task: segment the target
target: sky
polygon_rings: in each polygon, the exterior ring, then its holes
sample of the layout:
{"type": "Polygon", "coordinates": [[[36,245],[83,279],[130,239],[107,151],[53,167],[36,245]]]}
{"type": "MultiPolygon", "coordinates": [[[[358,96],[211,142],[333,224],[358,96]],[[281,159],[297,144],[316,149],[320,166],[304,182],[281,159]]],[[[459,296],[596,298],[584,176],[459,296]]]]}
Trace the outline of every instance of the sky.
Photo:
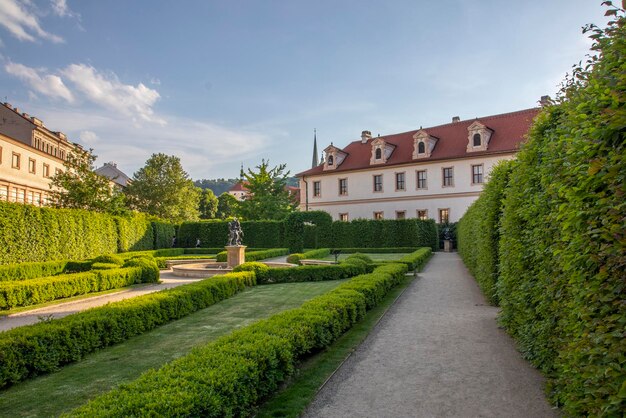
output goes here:
{"type": "Polygon", "coordinates": [[[0,99],[42,120],[49,129],[66,133],[69,139],[95,151],[98,166],[111,161],[131,177],[154,152],[178,156],[191,179],[238,178],[241,164],[252,169],[266,159],[273,165],[285,163],[292,175],[311,167],[314,128],[320,151],[330,144],[342,147],[359,138],[362,130],[370,130],[374,136],[397,133],[450,122],[453,116],[468,119],[536,107],[542,94],[554,96],[566,73],[587,54],[591,43],[580,29],[590,22],[604,27],[607,20],[599,0],[531,0],[516,2],[477,0],[300,1],[156,0],[0,0],[0,99]]]}

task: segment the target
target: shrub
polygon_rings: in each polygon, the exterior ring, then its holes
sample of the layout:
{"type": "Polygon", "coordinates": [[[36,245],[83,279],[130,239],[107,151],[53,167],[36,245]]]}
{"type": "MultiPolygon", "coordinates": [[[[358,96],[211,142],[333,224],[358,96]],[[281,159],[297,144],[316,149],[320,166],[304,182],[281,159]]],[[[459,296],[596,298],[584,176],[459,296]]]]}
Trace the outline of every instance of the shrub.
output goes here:
{"type": "Polygon", "coordinates": [[[438,247],[438,237],[437,226],[433,220],[406,219],[402,220],[372,220],[359,219],[349,222],[335,221],[332,225],[332,240],[324,245],[332,248],[377,247],[430,247],[435,251],[438,247]]]}
{"type": "Polygon", "coordinates": [[[300,260],[305,259],[305,257],[303,253],[293,253],[288,256],[286,260],[287,263],[296,264],[300,264],[300,260]]]}
{"type": "Polygon", "coordinates": [[[91,269],[91,261],[78,262],[74,261],[61,260],[61,261],[36,262],[30,263],[11,264],[0,267],[0,281],[14,281],[38,278],[51,276],[62,273],[71,273],[85,271],[91,269]]]}
{"type": "Polygon", "coordinates": [[[150,250],[154,249],[154,232],[152,224],[144,214],[135,213],[128,216],[119,216],[115,218],[118,231],[118,251],[121,252],[133,251],[150,250]]]}
{"type": "Polygon", "coordinates": [[[266,265],[260,262],[256,262],[247,262],[233,268],[233,272],[246,271],[250,271],[254,272],[256,277],[259,277],[267,274],[270,268],[266,265]]]}
{"type": "MultiPolygon", "coordinates": [[[[193,247],[196,243],[196,239],[200,239],[203,246],[212,247],[222,247],[227,243],[228,235],[228,221],[222,220],[207,220],[209,221],[191,222],[185,222],[180,226],[178,236],[178,245],[185,247],[193,247]]],[[[243,243],[250,247],[272,248],[283,245],[284,240],[283,223],[280,221],[242,221],[241,226],[244,233],[243,243]]]]}
{"type": "Polygon", "coordinates": [[[367,264],[372,264],[373,262],[373,260],[368,256],[364,254],[360,253],[357,252],[350,255],[346,258],[346,261],[351,260],[357,259],[361,260],[367,264]]]}
{"type": "Polygon", "coordinates": [[[367,306],[372,307],[390,289],[401,281],[406,270],[405,266],[396,264],[384,267],[369,275],[358,276],[334,290],[305,303],[302,307],[281,313],[232,333],[204,346],[199,347],[191,353],[166,365],[158,370],[145,373],[137,380],[98,397],[82,407],[72,412],[71,416],[97,417],[102,416],[195,416],[216,417],[249,415],[255,404],[271,393],[294,372],[296,363],[309,353],[326,347],[364,316],[367,306]]]}
{"type": "Polygon", "coordinates": [[[101,255],[92,259],[93,264],[94,263],[106,263],[115,264],[120,266],[124,264],[124,260],[121,256],[110,254],[106,254],[108,255],[101,255]]]}
{"type": "Polygon", "coordinates": [[[94,270],[102,270],[115,269],[120,267],[120,265],[112,263],[98,262],[94,262],[92,265],[91,269],[94,270]]]}
{"type": "Polygon", "coordinates": [[[287,257],[287,262],[294,264],[299,264],[300,260],[307,259],[321,259],[325,258],[330,255],[330,248],[322,248],[320,249],[310,250],[303,253],[294,253],[287,257]]]}
{"type": "Polygon", "coordinates": [[[407,255],[403,257],[398,260],[395,260],[391,263],[401,263],[406,265],[409,271],[418,270],[416,271],[421,271],[428,261],[432,255],[432,252],[431,248],[424,247],[417,250],[412,253],[407,255]]]}
{"type": "Polygon", "coordinates": [[[171,247],[172,237],[176,235],[176,227],[172,224],[164,221],[158,220],[151,220],[151,225],[153,230],[154,242],[153,249],[167,248],[171,247]]]}
{"type": "Polygon", "coordinates": [[[371,265],[362,259],[357,257],[355,258],[351,258],[343,260],[340,264],[345,265],[359,266],[359,267],[363,269],[364,272],[369,272],[374,269],[370,269],[369,266],[371,265]]]}
{"type": "Polygon", "coordinates": [[[332,218],[327,212],[319,211],[310,211],[306,212],[293,212],[288,215],[284,222],[285,225],[284,230],[285,232],[284,245],[288,247],[291,253],[299,253],[303,252],[304,248],[316,248],[324,246],[330,246],[332,235],[332,218]],[[305,225],[306,222],[309,226],[305,225]]]}
{"type": "Polygon", "coordinates": [[[388,253],[410,253],[416,251],[419,247],[387,247],[383,248],[379,247],[367,248],[363,248],[348,247],[344,248],[334,248],[344,254],[355,253],[377,253],[381,254],[388,253]]]}
{"type": "Polygon", "coordinates": [[[13,329],[0,334],[0,387],[4,387],[34,376],[50,372],[65,364],[77,361],[87,354],[106,346],[110,346],[207,307],[229,297],[255,283],[254,274],[249,272],[241,272],[228,274],[171,289],[105,305],[59,319],[13,329]]]}
{"type": "Polygon", "coordinates": [[[345,264],[341,265],[326,265],[324,266],[310,265],[296,267],[274,268],[270,268],[266,273],[264,272],[257,275],[257,284],[280,283],[337,280],[343,279],[365,273],[367,269],[361,265],[345,264]]]}
{"type": "MultiPolygon", "coordinates": [[[[277,257],[288,254],[288,250],[285,248],[280,248],[276,249],[269,249],[265,250],[245,252],[246,261],[252,261],[263,260],[269,258],[277,257]]],[[[216,255],[216,262],[227,262],[227,251],[222,251],[216,255]]]]}
{"type": "Polygon", "coordinates": [[[144,283],[155,283],[159,281],[159,268],[154,258],[150,257],[137,257],[126,261],[124,264],[124,267],[138,267],[142,270],[140,281],[136,282],[137,283],[143,282],[144,283]]]}

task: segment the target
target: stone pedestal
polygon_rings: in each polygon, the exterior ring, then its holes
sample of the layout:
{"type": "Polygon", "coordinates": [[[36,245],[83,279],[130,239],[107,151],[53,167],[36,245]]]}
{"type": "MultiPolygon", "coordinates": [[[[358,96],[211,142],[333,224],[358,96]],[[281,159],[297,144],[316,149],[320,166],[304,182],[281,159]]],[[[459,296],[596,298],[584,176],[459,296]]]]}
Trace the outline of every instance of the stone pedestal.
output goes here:
{"type": "Polygon", "coordinates": [[[453,250],[453,244],[451,240],[444,240],[444,252],[452,252],[453,250]]]}
{"type": "Polygon", "coordinates": [[[227,266],[232,268],[244,263],[245,261],[245,249],[247,246],[240,245],[238,246],[226,246],[227,256],[227,266]]]}

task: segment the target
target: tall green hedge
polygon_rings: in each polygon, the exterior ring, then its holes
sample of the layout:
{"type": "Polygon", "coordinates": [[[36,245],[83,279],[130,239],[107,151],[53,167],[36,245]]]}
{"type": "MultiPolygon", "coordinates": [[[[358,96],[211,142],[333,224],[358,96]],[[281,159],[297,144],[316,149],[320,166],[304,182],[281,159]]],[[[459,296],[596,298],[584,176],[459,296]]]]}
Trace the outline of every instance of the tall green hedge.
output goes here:
{"type": "MultiPolygon", "coordinates": [[[[185,247],[194,247],[198,238],[201,240],[201,247],[222,247],[226,245],[228,240],[228,221],[218,220],[208,220],[210,221],[190,222],[185,222],[180,226],[178,234],[178,245],[185,247]]],[[[244,233],[242,243],[248,247],[267,248],[283,247],[284,235],[284,229],[283,222],[279,221],[241,221],[241,227],[244,233]]]]}
{"type": "Polygon", "coordinates": [[[496,285],[499,274],[499,266],[498,245],[500,237],[500,220],[502,213],[502,201],[512,167],[512,161],[501,161],[491,172],[489,181],[486,185],[480,197],[468,209],[457,225],[458,250],[465,264],[475,278],[484,294],[492,304],[499,305],[496,289],[496,285]]]}
{"type": "Polygon", "coordinates": [[[150,223],[152,224],[154,240],[153,248],[155,249],[166,248],[171,247],[172,241],[172,237],[176,236],[176,229],[174,225],[170,223],[158,220],[154,220],[150,223]]]}
{"type": "Polygon", "coordinates": [[[80,210],[41,208],[33,206],[6,202],[0,202],[0,264],[91,258],[101,254],[117,252],[118,242],[118,234],[115,218],[109,215],[80,210]]]}
{"type": "Polygon", "coordinates": [[[139,214],[135,214],[131,216],[116,217],[116,221],[119,235],[118,242],[118,252],[150,250],[154,249],[154,232],[152,224],[145,215],[139,214]]]}
{"type": "Polygon", "coordinates": [[[359,247],[363,248],[374,247],[430,247],[435,251],[438,247],[438,237],[437,228],[434,220],[407,219],[403,220],[364,220],[358,219],[350,222],[335,221],[332,225],[332,239],[328,246],[332,248],[351,247],[359,247]]]}
{"type": "MultiPolygon", "coordinates": [[[[616,11],[614,22],[605,30],[591,28],[596,56],[590,58],[588,66],[575,68],[573,78],[567,80],[555,104],[546,108],[537,119],[512,168],[503,203],[497,259],[500,266],[496,289],[502,311],[500,319],[507,331],[516,339],[523,354],[547,374],[550,398],[569,416],[622,416],[626,408],[626,200],[626,22],[623,11],[616,11]]],[[[470,232],[459,234],[461,248],[467,253],[471,249],[470,232]]],[[[461,230],[479,222],[471,219],[477,214],[470,213],[461,222],[461,230]]],[[[483,263],[478,248],[474,264],[483,263]]]]}
{"type": "Polygon", "coordinates": [[[318,248],[327,246],[331,246],[332,238],[334,232],[331,227],[333,223],[332,218],[327,212],[319,211],[311,211],[309,212],[292,212],[285,220],[285,245],[289,248],[291,253],[299,253],[303,252],[304,248],[318,248]]]}

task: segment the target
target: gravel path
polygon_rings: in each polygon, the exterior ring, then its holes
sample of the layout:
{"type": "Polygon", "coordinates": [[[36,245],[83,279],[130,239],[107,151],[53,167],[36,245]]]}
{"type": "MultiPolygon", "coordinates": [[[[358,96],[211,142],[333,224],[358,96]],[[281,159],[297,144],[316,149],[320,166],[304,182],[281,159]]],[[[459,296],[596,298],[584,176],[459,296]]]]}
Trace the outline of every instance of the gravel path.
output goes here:
{"type": "Polygon", "coordinates": [[[513,341],[496,323],[497,308],[488,306],[474,281],[456,253],[436,253],[419,279],[414,281],[364,342],[343,365],[320,392],[305,413],[305,417],[485,417],[550,417],[558,415],[547,402],[543,393],[543,379],[539,372],[526,362],[516,350],[513,341]]]}
{"type": "Polygon", "coordinates": [[[0,332],[21,326],[33,324],[38,322],[43,318],[59,318],[91,308],[126,299],[178,286],[200,280],[196,278],[183,278],[172,275],[171,270],[160,271],[160,278],[162,283],[141,285],[136,287],[109,294],[63,303],[26,311],[4,317],[0,317],[0,332]]]}

